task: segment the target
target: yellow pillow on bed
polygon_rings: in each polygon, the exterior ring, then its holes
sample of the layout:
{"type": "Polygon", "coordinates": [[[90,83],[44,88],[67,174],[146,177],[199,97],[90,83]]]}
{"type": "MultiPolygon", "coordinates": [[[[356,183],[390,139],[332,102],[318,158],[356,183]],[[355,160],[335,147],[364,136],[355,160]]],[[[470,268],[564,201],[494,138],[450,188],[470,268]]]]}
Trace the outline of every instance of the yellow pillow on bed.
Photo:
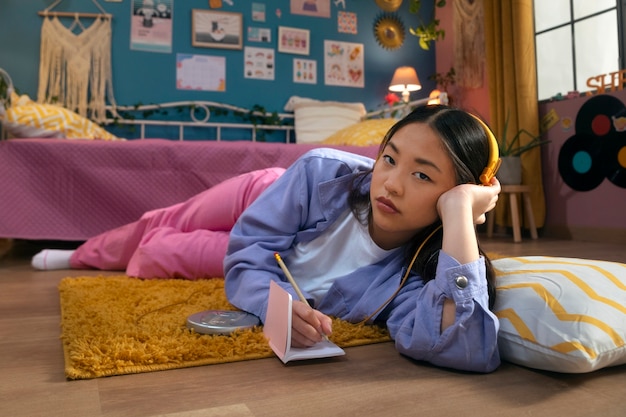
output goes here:
{"type": "Polygon", "coordinates": [[[30,138],[41,137],[77,139],[122,140],[93,122],[75,113],[60,106],[36,103],[26,95],[18,96],[14,93],[12,97],[12,105],[1,114],[4,126],[13,137],[20,138],[30,138]]]}
{"type": "Polygon", "coordinates": [[[362,121],[344,128],[327,137],[323,142],[324,144],[335,145],[342,145],[365,146],[379,145],[387,132],[398,120],[390,119],[371,119],[362,121]]]}
{"type": "Polygon", "coordinates": [[[551,371],[571,373],[582,373],[626,363],[626,264],[604,261],[569,258],[530,256],[498,259],[493,261],[497,277],[497,295],[494,310],[500,321],[498,341],[501,355],[504,360],[533,368],[551,371]]]}

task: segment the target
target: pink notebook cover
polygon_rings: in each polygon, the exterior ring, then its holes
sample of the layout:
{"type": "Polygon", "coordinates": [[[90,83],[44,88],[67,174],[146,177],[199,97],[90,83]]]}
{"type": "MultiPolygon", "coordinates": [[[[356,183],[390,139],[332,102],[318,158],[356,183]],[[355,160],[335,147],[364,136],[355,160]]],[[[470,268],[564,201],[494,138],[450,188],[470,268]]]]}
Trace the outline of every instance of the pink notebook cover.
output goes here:
{"type": "Polygon", "coordinates": [[[343,350],[332,342],[325,340],[309,348],[291,348],[292,306],[293,301],[291,295],[276,283],[272,280],[270,288],[267,314],[263,332],[268,339],[270,346],[277,356],[285,363],[292,360],[302,360],[338,356],[346,354],[343,350]]]}

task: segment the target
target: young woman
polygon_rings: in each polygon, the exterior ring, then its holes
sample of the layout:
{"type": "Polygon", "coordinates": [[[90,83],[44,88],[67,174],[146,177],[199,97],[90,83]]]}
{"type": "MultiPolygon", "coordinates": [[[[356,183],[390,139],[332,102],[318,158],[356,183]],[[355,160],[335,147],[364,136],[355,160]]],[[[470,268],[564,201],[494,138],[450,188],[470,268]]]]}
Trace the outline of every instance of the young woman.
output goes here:
{"type": "MultiPolygon", "coordinates": [[[[492,372],[500,363],[497,345],[498,320],[489,309],[495,295],[492,266],[479,248],[475,227],[495,205],[501,187],[494,177],[488,186],[477,185],[484,167],[488,165],[490,145],[486,126],[466,112],[444,106],[420,106],[391,128],[383,140],[376,161],[331,149],[319,149],[308,152],[283,173],[275,170],[236,177],[195,197],[187,203],[148,213],[139,221],[89,240],[70,255],[69,266],[127,270],[131,276],[178,276],[190,278],[206,276],[206,260],[222,254],[226,236],[230,237],[223,270],[227,295],[232,304],[265,320],[270,281],[275,281],[296,296],[275,259],[275,252],[282,256],[312,307],[294,300],[292,343],[296,346],[310,346],[332,332],[330,315],[352,322],[378,322],[387,326],[399,352],[415,359],[428,361],[436,365],[479,372],[492,372]],[[227,206],[230,216],[214,217],[213,209],[227,206]],[[211,236],[219,219],[220,244],[211,236]]],[[[43,252],[37,262],[51,255],[43,252]]]]}
{"type": "Polygon", "coordinates": [[[475,224],[485,222],[485,213],[495,206],[501,186],[494,177],[490,186],[479,186],[479,178],[489,159],[489,139],[485,127],[470,114],[443,106],[419,107],[392,127],[383,141],[376,161],[327,149],[315,150],[303,156],[278,179],[243,213],[230,233],[229,249],[224,263],[227,295],[233,304],[264,319],[270,280],[277,281],[296,298],[296,294],[275,261],[274,252],[281,255],[312,307],[294,300],[292,343],[297,346],[309,346],[321,340],[322,335],[332,333],[330,315],[352,322],[379,322],[386,325],[400,352],[413,358],[452,368],[486,372],[494,370],[500,364],[497,343],[498,320],[488,309],[494,297],[492,267],[478,246],[475,224]]]}

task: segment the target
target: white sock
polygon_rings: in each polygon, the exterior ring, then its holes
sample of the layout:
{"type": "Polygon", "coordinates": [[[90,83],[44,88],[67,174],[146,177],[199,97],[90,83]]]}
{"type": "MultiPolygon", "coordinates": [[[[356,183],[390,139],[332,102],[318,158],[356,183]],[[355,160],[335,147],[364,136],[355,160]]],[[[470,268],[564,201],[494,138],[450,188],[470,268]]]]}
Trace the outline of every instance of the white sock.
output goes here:
{"type": "Polygon", "coordinates": [[[44,249],[33,257],[31,264],[34,269],[42,270],[71,269],[70,263],[70,259],[75,250],[44,249]]]}

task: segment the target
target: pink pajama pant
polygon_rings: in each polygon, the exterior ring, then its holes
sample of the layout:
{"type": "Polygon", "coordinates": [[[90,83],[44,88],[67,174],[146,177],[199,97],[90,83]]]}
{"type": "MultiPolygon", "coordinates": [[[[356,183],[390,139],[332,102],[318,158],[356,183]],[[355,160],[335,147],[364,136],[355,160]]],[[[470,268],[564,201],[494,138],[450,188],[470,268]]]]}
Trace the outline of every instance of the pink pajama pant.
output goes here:
{"type": "Polygon", "coordinates": [[[106,232],[89,239],[74,252],[70,260],[71,267],[77,269],[125,270],[129,276],[144,278],[181,278],[192,279],[224,276],[223,260],[226,253],[230,231],[242,212],[271,184],[284,172],[284,168],[269,168],[240,175],[225,181],[179,204],[147,212],[137,221],[106,232]]]}

